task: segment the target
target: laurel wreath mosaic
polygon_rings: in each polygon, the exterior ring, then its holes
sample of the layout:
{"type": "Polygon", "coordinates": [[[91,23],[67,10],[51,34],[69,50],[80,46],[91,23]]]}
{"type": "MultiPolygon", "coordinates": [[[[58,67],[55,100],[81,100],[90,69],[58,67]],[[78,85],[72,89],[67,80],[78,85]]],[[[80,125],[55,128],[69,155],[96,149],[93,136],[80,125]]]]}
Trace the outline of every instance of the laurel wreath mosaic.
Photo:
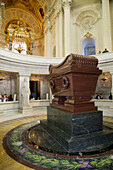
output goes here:
{"type": "MultiPolygon", "coordinates": [[[[57,157],[49,156],[43,153],[41,153],[35,150],[30,149],[26,144],[22,141],[21,136],[24,130],[36,125],[37,124],[36,120],[35,122],[31,122],[20,126],[15,128],[8,133],[7,138],[7,143],[8,147],[10,150],[10,152],[14,153],[16,156],[32,164],[32,165],[36,165],[41,167],[45,167],[47,168],[60,170],[63,169],[71,170],[78,169],[78,170],[81,169],[87,170],[88,169],[97,169],[101,170],[105,169],[109,169],[109,170],[113,168],[113,155],[104,156],[104,157],[95,158],[85,159],[87,158],[82,159],[78,159],[74,158],[73,159],[67,158],[61,158],[57,157]]],[[[109,125],[112,126],[113,126],[113,124],[109,125]]],[[[108,124],[107,122],[106,124],[108,124]]]]}

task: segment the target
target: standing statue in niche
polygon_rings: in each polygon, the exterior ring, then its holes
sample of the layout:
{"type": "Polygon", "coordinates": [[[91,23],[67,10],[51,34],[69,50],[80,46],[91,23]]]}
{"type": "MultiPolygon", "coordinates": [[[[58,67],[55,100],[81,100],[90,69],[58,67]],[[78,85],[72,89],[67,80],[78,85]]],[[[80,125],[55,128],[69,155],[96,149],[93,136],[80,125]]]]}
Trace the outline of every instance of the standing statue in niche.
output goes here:
{"type": "Polygon", "coordinates": [[[27,80],[28,79],[24,78],[24,82],[23,80],[21,95],[22,99],[22,107],[29,107],[29,102],[30,88],[29,90],[27,80]]]}

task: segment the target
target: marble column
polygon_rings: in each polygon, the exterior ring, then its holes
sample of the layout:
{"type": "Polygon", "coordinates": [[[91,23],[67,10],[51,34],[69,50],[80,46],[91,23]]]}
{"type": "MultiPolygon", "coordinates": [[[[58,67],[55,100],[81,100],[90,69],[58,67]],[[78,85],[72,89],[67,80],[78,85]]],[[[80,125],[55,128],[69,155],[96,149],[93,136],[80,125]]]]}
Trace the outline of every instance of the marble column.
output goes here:
{"type": "Polygon", "coordinates": [[[45,29],[44,34],[44,56],[47,56],[47,31],[45,29]]]}
{"type": "Polygon", "coordinates": [[[58,16],[59,18],[58,11],[55,17],[56,23],[55,31],[56,33],[56,57],[59,57],[59,20],[58,16]]]}
{"type": "Polygon", "coordinates": [[[47,77],[42,77],[44,78],[40,79],[40,95],[41,99],[46,99],[46,94],[48,93],[49,96],[49,89],[48,82],[46,78],[47,77]]]}
{"type": "Polygon", "coordinates": [[[103,51],[106,47],[108,51],[112,51],[112,47],[111,34],[111,26],[110,15],[110,11],[109,0],[102,0],[102,18],[103,26],[102,24],[103,36],[103,51]]]}
{"type": "Polygon", "coordinates": [[[12,89],[13,85],[12,87],[13,81],[13,80],[11,76],[10,77],[10,94],[14,94],[12,93],[12,89]]]}
{"type": "Polygon", "coordinates": [[[64,42],[65,48],[64,46],[65,50],[65,56],[69,55],[71,51],[70,52],[71,44],[70,46],[71,41],[71,37],[70,32],[71,32],[70,25],[71,24],[70,19],[71,19],[70,14],[70,9],[72,1],[73,0],[62,0],[63,7],[64,11],[64,42]]]}
{"type": "Polygon", "coordinates": [[[110,72],[110,73],[112,76],[112,85],[111,92],[113,98],[113,72],[110,72]]]}
{"type": "Polygon", "coordinates": [[[51,57],[51,49],[52,45],[51,40],[51,25],[49,20],[48,22],[48,49],[47,47],[48,54],[47,52],[48,57],[51,57]]]}
{"type": "Polygon", "coordinates": [[[63,15],[62,8],[60,8],[59,13],[59,57],[64,57],[64,52],[63,54],[64,49],[63,42],[63,37],[64,33],[63,28],[63,15]]]}
{"type": "Polygon", "coordinates": [[[52,103],[52,99],[53,97],[52,96],[52,92],[50,87],[49,86],[50,94],[50,103],[52,103]]]}
{"type": "Polygon", "coordinates": [[[27,113],[27,115],[30,111],[31,113],[31,108],[29,102],[30,91],[29,84],[29,80],[30,74],[19,73],[18,77],[17,78],[18,87],[17,85],[18,89],[18,97],[17,97],[19,100],[19,112],[24,114],[27,113]]]}

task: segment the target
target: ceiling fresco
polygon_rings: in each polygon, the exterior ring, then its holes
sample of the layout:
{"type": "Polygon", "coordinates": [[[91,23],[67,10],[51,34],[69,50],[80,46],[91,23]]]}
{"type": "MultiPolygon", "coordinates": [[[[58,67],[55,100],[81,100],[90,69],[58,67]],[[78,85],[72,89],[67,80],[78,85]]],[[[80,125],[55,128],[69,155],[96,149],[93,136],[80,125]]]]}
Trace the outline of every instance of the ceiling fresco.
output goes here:
{"type": "Polygon", "coordinates": [[[5,8],[7,8],[14,7],[23,9],[28,11],[32,13],[41,21],[43,20],[45,13],[47,13],[50,6],[53,1],[54,0],[3,0],[1,1],[5,4],[5,8]]]}

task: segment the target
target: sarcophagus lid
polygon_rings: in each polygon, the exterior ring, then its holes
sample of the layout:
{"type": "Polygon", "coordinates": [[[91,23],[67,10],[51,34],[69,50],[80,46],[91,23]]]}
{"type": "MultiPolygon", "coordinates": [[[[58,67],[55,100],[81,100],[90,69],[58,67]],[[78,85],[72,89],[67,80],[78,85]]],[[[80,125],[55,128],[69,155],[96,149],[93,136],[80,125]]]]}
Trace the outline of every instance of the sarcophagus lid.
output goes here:
{"type": "Polygon", "coordinates": [[[85,69],[92,71],[97,71],[97,69],[98,59],[93,56],[78,55],[76,54],[71,54],[67,56],[61,64],[55,66],[51,65],[50,64],[49,71],[51,75],[54,74],[54,75],[60,73],[64,73],[72,71],[76,71],[77,72],[85,70],[83,71],[87,70],[85,69]]]}

